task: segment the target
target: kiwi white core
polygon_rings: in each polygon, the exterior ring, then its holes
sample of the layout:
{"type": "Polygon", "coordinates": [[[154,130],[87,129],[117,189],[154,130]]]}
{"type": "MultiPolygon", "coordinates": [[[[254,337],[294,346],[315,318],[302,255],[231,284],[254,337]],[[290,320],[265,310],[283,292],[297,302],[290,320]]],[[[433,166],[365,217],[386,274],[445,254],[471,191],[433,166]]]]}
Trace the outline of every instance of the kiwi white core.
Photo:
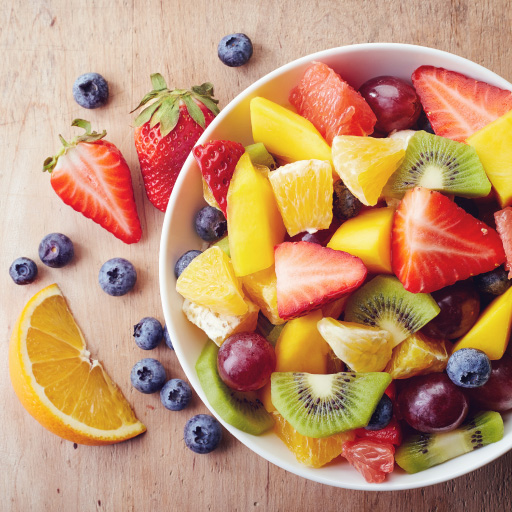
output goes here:
{"type": "Polygon", "coordinates": [[[426,165],[424,172],[421,177],[418,183],[418,186],[426,188],[433,190],[443,190],[444,187],[443,170],[442,168],[434,164],[426,165]]]}
{"type": "Polygon", "coordinates": [[[330,398],[333,393],[333,383],[334,379],[332,375],[314,374],[308,374],[307,380],[315,396],[319,398],[330,398]]]}

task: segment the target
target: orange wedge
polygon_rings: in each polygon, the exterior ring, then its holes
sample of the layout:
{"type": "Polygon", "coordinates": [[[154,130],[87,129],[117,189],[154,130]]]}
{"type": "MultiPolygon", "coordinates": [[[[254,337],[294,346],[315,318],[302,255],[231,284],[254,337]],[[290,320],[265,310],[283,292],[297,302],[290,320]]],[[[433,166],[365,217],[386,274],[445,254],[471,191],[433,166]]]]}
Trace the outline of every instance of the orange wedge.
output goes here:
{"type": "Polygon", "coordinates": [[[91,359],[82,334],[72,315],[58,286],[53,284],[40,291],[29,300],[15,325],[11,338],[9,350],[9,366],[11,381],[16,394],[27,411],[42,425],[53,433],[72,442],[89,445],[112,444],[129,439],[145,431],[146,427],[137,419],[129,404],[117,386],[106,373],[99,362],[91,359]]]}

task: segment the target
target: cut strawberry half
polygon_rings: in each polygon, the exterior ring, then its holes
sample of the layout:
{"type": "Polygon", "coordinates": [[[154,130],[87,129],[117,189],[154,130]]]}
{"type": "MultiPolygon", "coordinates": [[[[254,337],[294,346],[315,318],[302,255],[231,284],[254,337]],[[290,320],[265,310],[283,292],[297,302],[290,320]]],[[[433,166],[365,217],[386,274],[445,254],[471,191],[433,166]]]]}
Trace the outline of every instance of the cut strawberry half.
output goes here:
{"type": "Polygon", "coordinates": [[[275,267],[277,279],[277,300],[279,317],[286,320],[303,315],[357,289],[365,281],[367,270],[361,259],[344,252],[331,249],[309,242],[284,242],[275,247],[275,267]]]}
{"type": "Polygon", "coordinates": [[[356,437],[370,440],[382,443],[389,443],[398,446],[401,444],[402,436],[401,428],[397,420],[393,417],[387,426],[379,430],[367,430],[364,428],[359,428],[354,430],[356,437]]]}
{"type": "Polygon", "coordinates": [[[360,472],[368,483],[382,483],[385,479],[387,474],[392,472],[394,468],[394,457],[395,447],[390,443],[383,443],[365,439],[358,439],[344,443],[342,454],[349,462],[353,466],[360,472]]]}
{"type": "Polygon", "coordinates": [[[392,269],[406,290],[415,293],[421,292],[428,293],[475,275],[492,270],[504,262],[505,255],[501,241],[496,231],[481,221],[473,217],[441,193],[424,188],[418,187],[408,191],[400,203],[394,217],[392,232],[392,269]]]}
{"type": "Polygon", "coordinates": [[[202,145],[198,145],[194,147],[193,152],[195,158],[199,166],[204,179],[221,210],[227,217],[227,194],[230,182],[234,172],[237,162],[245,151],[243,146],[237,142],[221,140],[215,140],[202,145]]]}
{"type": "Polygon", "coordinates": [[[463,142],[472,134],[503,115],[512,109],[512,92],[498,88],[487,83],[475,80],[457,72],[431,66],[421,66],[412,73],[412,80],[424,110],[436,134],[456,141],[463,142]]]}
{"type": "Polygon", "coordinates": [[[512,279],[512,207],[508,207],[494,213],[494,217],[496,224],[496,228],[503,245],[506,257],[505,269],[509,271],[508,279],[512,279]]]}

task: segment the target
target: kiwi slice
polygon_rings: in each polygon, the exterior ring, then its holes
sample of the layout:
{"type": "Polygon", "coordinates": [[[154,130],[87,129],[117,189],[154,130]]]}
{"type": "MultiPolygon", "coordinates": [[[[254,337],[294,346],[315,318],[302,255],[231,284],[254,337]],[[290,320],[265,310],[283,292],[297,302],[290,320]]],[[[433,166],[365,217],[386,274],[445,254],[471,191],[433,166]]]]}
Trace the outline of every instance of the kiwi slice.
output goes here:
{"type": "Polygon", "coordinates": [[[229,239],[227,235],[219,240],[215,243],[213,245],[217,246],[229,257],[231,257],[230,253],[229,244],[229,239]]]}
{"type": "Polygon", "coordinates": [[[406,291],[398,279],[392,276],[377,276],[356,291],[348,300],[345,311],[345,321],[359,323],[374,327],[379,327],[391,333],[393,348],[406,338],[420,329],[440,312],[440,308],[430,294],[420,293],[413,293],[406,291]]]}
{"type": "Polygon", "coordinates": [[[395,453],[395,459],[398,465],[408,473],[415,473],[439,464],[451,459],[502,439],[504,432],[504,424],[500,414],[492,411],[480,413],[465,422],[458,428],[449,432],[413,435],[405,440],[395,453]]]}
{"type": "Polygon", "coordinates": [[[198,377],[203,390],[210,404],[220,417],[229,424],[249,434],[258,435],[271,428],[274,423],[272,416],[267,412],[255,393],[251,392],[244,393],[232,390],[224,384],[217,371],[217,356],[219,348],[213,341],[209,340],[200,354],[195,366],[198,377]]]}
{"type": "Polygon", "coordinates": [[[258,332],[267,339],[271,345],[275,347],[278,339],[286,323],[281,324],[277,325],[272,324],[264,314],[260,312],[258,316],[257,327],[258,332]]]}
{"type": "Polygon", "coordinates": [[[487,196],[490,192],[491,186],[475,149],[468,145],[422,131],[414,133],[409,142],[404,159],[401,165],[390,178],[383,191],[384,197],[402,198],[407,190],[417,186],[468,198],[487,196]]]}
{"type": "Polygon", "coordinates": [[[344,372],[328,375],[291,372],[274,372],[271,377],[271,400],[277,410],[301,435],[314,438],[320,438],[361,427],[367,426],[373,413],[385,390],[391,381],[390,375],[382,372],[374,372],[362,373],[344,372]]]}
{"type": "Polygon", "coordinates": [[[254,165],[261,165],[267,167],[271,170],[277,169],[276,163],[273,157],[267,150],[263,143],[259,142],[245,147],[245,150],[248,154],[251,160],[254,165]]]}

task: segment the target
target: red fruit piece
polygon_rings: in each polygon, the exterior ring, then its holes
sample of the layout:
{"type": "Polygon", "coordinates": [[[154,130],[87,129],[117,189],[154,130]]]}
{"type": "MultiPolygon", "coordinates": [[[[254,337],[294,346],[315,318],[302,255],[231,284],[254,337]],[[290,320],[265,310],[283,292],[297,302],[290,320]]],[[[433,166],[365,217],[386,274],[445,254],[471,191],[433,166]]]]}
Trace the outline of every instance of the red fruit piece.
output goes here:
{"type": "Polygon", "coordinates": [[[398,446],[401,444],[402,436],[401,428],[397,420],[393,417],[388,425],[382,429],[373,431],[363,428],[355,429],[354,432],[357,438],[366,439],[382,443],[389,443],[398,446]]]}
{"type": "Polygon", "coordinates": [[[473,217],[441,193],[424,188],[416,187],[406,193],[399,205],[394,217],[392,232],[392,269],[406,290],[415,293],[421,292],[428,293],[475,275],[492,270],[504,262],[505,256],[502,244],[497,232],[481,221],[473,217]]]}
{"type": "Polygon", "coordinates": [[[363,476],[368,483],[382,483],[385,479],[387,474],[392,472],[394,468],[394,455],[395,449],[393,445],[389,443],[376,442],[371,440],[363,439],[358,439],[344,443],[342,454],[363,476]]]}
{"type": "Polygon", "coordinates": [[[185,161],[198,139],[219,111],[213,96],[213,86],[209,82],[188,90],[184,89],[169,90],[161,74],[152,74],[151,78],[153,90],[145,96],[135,110],[153,100],[153,103],[142,111],[135,121],[136,128],[134,134],[136,150],[147,195],[152,204],[161,211],[165,211],[174,185],[185,161]]]}
{"type": "Polygon", "coordinates": [[[460,73],[430,66],[421,66],[412,73],[412,80],[424,110],[436,134],[456,141],[463,142],[472,134],[512,109],[512,92],[491,85],[468,77],[460,73]]]}
{"type": "Polygon", "coordinates": [[[503,245],[506,257],[506,262],[505,267],[509,272],[508,278],[512,280],[512,207],[508,207],[494,213],[494,217],[496,224],[496,228],[503,245]]]}
{"type": "Polygon", "coordinates": [[[337,299],[344,295],[353,291],[363,283],[367,274],[367,270],[361,259],[345,252],[323,247],[316,243],[302,242],[285,242],[278,245],[275,250],[275,268],[277,279],[277,300],[279,317],[286,320],[303,315],[337,299]]]}
{"type": "Polygon", "coordinates": [[[202,145],[198,145],[194,147],[193,152],[195,158],[199,165],[202,174],[220,208],[227,218],[227,191],[237,163],[244,152],[244,147],[238,142],[219,140],[215,140],[202,145]]]}
{"type": "Polygon", "coordinates": [[[77,137],[68,143],[60,136],[64,146],[57,156],[48,158],[44,164],[44,170],[51,172],[51,186],[65,203],[103,227],[125,243],[130,244],[138,242],[143,234],[136,208],[130,170],[122,154],[115,145],[103,139],[106,133],[91,132],[91,124],[86,121],[77,119],[71,124],[85,129],[86,133],[77,137]]]}
{"type": "Polygon", "coordinates": [[[289,98],[290,103],[295,107],[298,113],[310,121],[331,146],[334,137],[338,135],[367,135],[373,133],[376,117],[364,98],[333,70],[325,64],[315,61],[305,72],[298,85],[292,89],[289,98]]]}

